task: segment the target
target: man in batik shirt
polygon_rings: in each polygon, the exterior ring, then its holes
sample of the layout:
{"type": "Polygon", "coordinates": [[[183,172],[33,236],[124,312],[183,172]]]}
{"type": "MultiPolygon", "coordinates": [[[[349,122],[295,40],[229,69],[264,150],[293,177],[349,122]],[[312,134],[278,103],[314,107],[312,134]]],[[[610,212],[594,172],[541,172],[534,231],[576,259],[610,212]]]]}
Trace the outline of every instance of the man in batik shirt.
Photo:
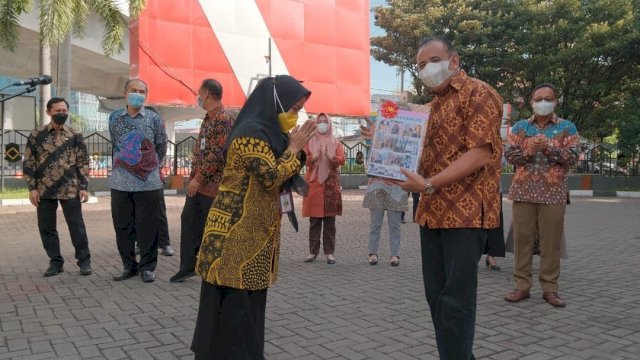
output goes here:
{"type": "Polygon", "coordinates": [[[81,202],[86,202],[89,197],[87,190],[89,161],[87,149],[81,133],[77,133],[70,127],[64,124],[68,118],[69,103],[64,99],[55,97],[48,101],[46,113],[51,117],[51,121],[33,131],[29,137],[25,151],[24,168],[24,177],[28,185],[30,202],[37,207],[38,226],[43,245],[50,259],[49,268],[44,272],[45,277],[54,276],[63,271],[64,260],[61,254],[58,233],[56,227],[56,210],[60,202],[68,226],[72,243],[75,249],[75,254],[81,275],[88,275],[92,273],[88,240],[81,210],[81,202]]]}
{"type": "Polygon", "coordinates": [[[169,279],[173,283],[181,282],[194,275],[197,256],[201,243],[205,224],[211,204],[217,194],[225,162],[224,155],[224,148],[227,137],[233,125],[234,119],[225,109],[222,103],[222,86],[216,79],[204,79],[198,93],[198,103],[207,113],[202,123],[198,137],[193,150],[192,166],[185,204],[181,217],[180,267],[178,272],[169,279]]]}
{"type": "Polygon", "coordinates": [[[518,302],[529,298],[532,281],[531,271],[535,237],[539,233],[540,257],[539,281],[543,292],[543,299],[554,307],[565,307],[565,302],[558,295],[558,281],[560,273],[561,240],[563,234],[565,210],[568,195],[567,176],[569,167],[577,161],[576,147],[579,139],[575,125],[570,121],[559,118],[554,112],[557,102],[554,85],[549,84],[541,84],[534,89],[531,102],[534,114],[531,118],[517,122],[512,128],[509,140],[509,145],[505,153],[507,161],[517,167],[508,196],[513,202],[514,254],[514,269],[515,289],[504,297],[507,302],[518,302]]]}

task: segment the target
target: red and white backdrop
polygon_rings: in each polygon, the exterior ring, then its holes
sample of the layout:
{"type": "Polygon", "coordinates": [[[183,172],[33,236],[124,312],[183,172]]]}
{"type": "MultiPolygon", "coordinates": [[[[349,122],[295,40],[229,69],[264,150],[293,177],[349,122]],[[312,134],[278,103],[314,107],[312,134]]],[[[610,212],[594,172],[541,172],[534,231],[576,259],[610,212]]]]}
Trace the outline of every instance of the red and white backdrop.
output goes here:
{"type": "Polygon", "coordinates": [[[269,74],[268,53],[268,39],[271,38],[271,74],[289,74],[301,80],[313,93],[305,108],[310,113],[324,112],[342,115],[366,115],[370,112],[369,45],[369,0],[158,0],[148,2],[145,10],[131,27],[130,60],[131,65],[130,76],[144,79],[149,85],[149,102],[157,105],[192,106],[197,102],[194,93],[204,78],[214,78],[221,82],[224,88],[223,102],[229,106],[241,107],[257,78],[269,74]]]}

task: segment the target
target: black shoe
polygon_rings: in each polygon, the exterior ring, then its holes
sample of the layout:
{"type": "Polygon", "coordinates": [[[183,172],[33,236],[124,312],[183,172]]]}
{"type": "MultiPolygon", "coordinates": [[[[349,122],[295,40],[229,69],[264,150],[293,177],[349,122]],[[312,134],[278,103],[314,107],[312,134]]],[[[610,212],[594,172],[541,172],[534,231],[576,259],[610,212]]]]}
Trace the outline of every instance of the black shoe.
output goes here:
{"type": "Polygon", "coordinates": [[[126,280],[131,278],[137,274],[137,270],[124,270],[120,275],[112,277],[114,281],[119,281],[126,280]]]}
{"type": "Polygon", "coordinates": [[[327,255],[327,264],[328,264],[332,265],[336,263],[335,257],[331,254],[332,255],[327,255]]]}
{"type": "Polygon", "coordinates": [[[501,271],[501,268],[498,266],[494,264],[490,264],[492,263],[490,262],[487,257],[487,259],[485,259],[486,268],[487,267],[494,271],[501,271]]]}
{"type": "Polygon", "coordinates": [[[309,263],[314,262],[317,256],[317,254],[308,254],[304,261],[305,263],[309,263]]]}
{"type": "Polygon", "coordinates": [[[55,276],[56,275],[64,271],[62,265],[50,265],[48,269],[45,271],[44,276],[45,277],[55,276]]]}
{"type": "Polygon", "coordinates": [[[169,245],[161,247],[161,254],[165,256],[170,256],[174,255],[174,250],[170,247],[172,246],[169,245]]]}
{"type": "Polygon", "coordinates": [[[142,280],[145,282],[153,282],[155,279],[155,275],[153,271],[142,271],[141,274],[142,280]]]}
{"type": "Polygon", "coordinates": [[[177,283],[182,282],[187,279],[196,275],[194,271],[182,272],[184,271],[180,271],[169,279],[170,283],[177,283]]]}
{"type": "Polygon", "coordinates": [[[81,266],[80,267],[80,274],[84,276],[92,275],[92,269],[90,265],[83,265],[81,266]]]}

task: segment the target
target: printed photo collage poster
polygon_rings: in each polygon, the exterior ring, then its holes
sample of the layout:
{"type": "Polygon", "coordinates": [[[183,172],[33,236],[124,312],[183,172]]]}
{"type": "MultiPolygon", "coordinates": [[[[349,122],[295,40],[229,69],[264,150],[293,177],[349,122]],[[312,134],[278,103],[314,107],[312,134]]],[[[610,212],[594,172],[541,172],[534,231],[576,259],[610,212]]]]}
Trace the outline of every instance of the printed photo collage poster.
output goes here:
{"type": "Polygon", "coordinates": [[[370,153],[367,174],[371,176],[402,180],[406,180],[405,176],[400,172],[400,168],[405,168],[413,172],[417,171],[426,131],[426,126],[429,114],[428,112],[418,112],[400,109],[397,103],[392,101],[382,101],[376,119],[376,126],[370,153]]]}

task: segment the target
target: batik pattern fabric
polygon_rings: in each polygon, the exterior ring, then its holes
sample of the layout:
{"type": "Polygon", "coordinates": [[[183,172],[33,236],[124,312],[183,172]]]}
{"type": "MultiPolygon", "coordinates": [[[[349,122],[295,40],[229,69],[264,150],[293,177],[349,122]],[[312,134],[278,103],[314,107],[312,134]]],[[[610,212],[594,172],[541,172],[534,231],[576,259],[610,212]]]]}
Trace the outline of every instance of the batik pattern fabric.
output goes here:
{"type": "Polygon", "coordinates": [[[559,118],[554,114],[551,121],[543,128],[539,127],[533,118],[520,120],[512,127],[509,137],[509,144],[505,153],[505,157],[509,163],[514,164],[516,168],[509,193],[509,198],[514,201],[553,205],[566,204],[568,191],[567,178],[569,167],[575,164],[578,158],[576,148],[579,142],[579,136],[575,125],[570,121],[559,118]],[[531,152],[529,145],[533,138],[543,136],[548,140],[548,147],[543,151],[531,152]]]}
{"type": "Polygon", "coordinates": [[[396,211],[408,211],[408,193],[398,186],[385,183],[383,180],[376,178],[371,178],[368,182],[367,190],[366,190],[363,201],[363,207],[370,209],[380,209],[396,211]]]}
{"type": "Polygon", "coordinates": [[[197,191],[202,194],[211,197],[215,197],[218,191],[218,187],[221,180],[225,161],[224,156],[224,147],[230,131],[233,126],[234,120],[233,116],[221,107],[206,115],[202,123],[197,140],[194,146],[192,160],[192,169],[190,175],[190,179],[195,179],[200,185],[197,191]]]}
{"type": "Polygon", "coordinates": [[[76,133],[73,128],[64,125],[58,131],[49,124],[38,127],[32,131],[27,141],[23,166],[24,178],[27,184],[29,191],[38,190],[41,199],[72,199],[77,198],[80,190],[87,190],[88,182],[89,159],[86,146],[81,133],[76,133]]]}
{"type": "Polygon", "coordinates": [[[284,183],[301,169],[302,162],[287,149],[277,160],[267,142],[253,137],[239,137],[234,139],[227,149],[226,162],[218,193],[209,212],[197,261],[196,272],[205,281],[211,284],[249,290],[259,290],[266,289],[276,282],[279,263],[281,214],[279,204],[279,196],[284,183]]]}
{"type": "Polygon", "coordinates": [[[113,189],[126,192],[149,191],[161,189],[163,185],[160,173],[160,166],[163,162],[167,152],[167,137],[164,124],[158,113],[151,109],[143,108],[132,118],[124,108],[111,114],[109,120],[109,129],[114,149],[113,169],[109,179],[109,186],[113,189]]]}
{"type": "Polygon", "coordinates": [[[502,150],[502,143],[499,132],[502,112],[502,100],[499,94],[488,84],[466,75],[464,71],[460,70],[452,76],[449,86],[430,103],[431,109],[425,141],[419,165],[418,173],[425,178],[433,177],[445,169],[468,151],[489,145],[492,153],[489,163],[482,168],[465,178],[448,185],[431,194],[422,194],[416,216],[418,223],[431,229],[474,228],[490,229],[499,227],[500,201],[499,197],[502,150]]]}

